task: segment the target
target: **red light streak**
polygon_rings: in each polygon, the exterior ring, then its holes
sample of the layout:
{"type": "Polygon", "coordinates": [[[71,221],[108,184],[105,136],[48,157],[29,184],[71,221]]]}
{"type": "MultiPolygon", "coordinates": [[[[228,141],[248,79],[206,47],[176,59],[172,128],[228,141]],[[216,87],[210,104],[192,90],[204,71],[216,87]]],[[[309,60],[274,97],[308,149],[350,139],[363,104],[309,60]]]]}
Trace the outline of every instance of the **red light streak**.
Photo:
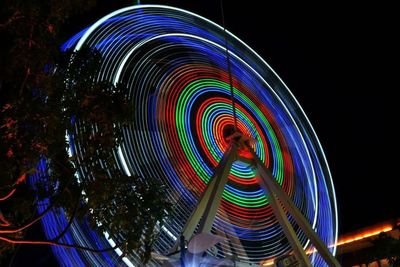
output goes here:
{"type": "Polygon", "coordinates": [[[5,196],[1,198],[0,197],[0,201],[4,201],[11,197],[15,192],[17,190],[15,188],[13,189],[5,196]]]}

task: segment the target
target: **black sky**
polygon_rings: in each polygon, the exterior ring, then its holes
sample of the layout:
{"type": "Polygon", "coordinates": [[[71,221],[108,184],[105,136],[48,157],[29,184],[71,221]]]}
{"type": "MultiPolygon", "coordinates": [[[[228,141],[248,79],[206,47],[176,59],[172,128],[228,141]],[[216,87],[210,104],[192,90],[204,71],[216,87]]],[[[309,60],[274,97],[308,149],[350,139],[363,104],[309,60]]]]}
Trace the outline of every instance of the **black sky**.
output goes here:
{"type": "MultiPolygon", "coordinates": [[[[394,6],[388,6],[384,3],[364,3],[349,5],[337,1],[318,5],[301,3],[295,5],[291,2],[280,1],[278,5],[271,1],[223,1],[226,28],[244,41],[264,58],[285,82],[300,102],[316,131],[325,150],[335,183],[339,208],[340,234],[400,216],[398,195],[400,191],[397,182],[400,178],[396,167],[400,166],[397,162],[398,135],[395,125],[399,120],[395,115],[398,97],[399,83],[396,78],[399,77],[398,55],[399,43],[396,39],[399,31],[394,6]]],[[[145,1],[141,0],[141,4],[163,4],[182,8],[194,12],[221,24],[222,20],[219,0],[175,0],[145,1]]],[[[92,15],[73,23],[68,29],[72,34],[106,14],[120,7],[131,5],[131,1],[110,1],[102,0],[92,15]]]]}
{"type": "MultiPolygon", "coordinates": [[[[269,1],[261,1],[241,2],[224,0],[224,11],[226,27],[260,54],[273,68],[289,87],[301,104],[315,129],[325,150],[336,187],[339,208],[340,234],[400,216],[398,195],[400,191],[397,182],[400,178],[396,167],[400,166],[397,162],[398,135],[395,125],[399,120],[395,114],[398,97],[399,84],[396,78],[399,77],[398,56],[399,42],[397,38],[399,28],[395,21],[395,7],[389,6],[363,3],[359,5],[350,6],[337,2],[321,5],[294,5],[288,2],[276,5],[269,1]]],[[[141,1],[142,4],[155,3],[171,5],[192,11],[221,24],[221,16],[219,0],[207,1],[178,1],[141,1]]]]}

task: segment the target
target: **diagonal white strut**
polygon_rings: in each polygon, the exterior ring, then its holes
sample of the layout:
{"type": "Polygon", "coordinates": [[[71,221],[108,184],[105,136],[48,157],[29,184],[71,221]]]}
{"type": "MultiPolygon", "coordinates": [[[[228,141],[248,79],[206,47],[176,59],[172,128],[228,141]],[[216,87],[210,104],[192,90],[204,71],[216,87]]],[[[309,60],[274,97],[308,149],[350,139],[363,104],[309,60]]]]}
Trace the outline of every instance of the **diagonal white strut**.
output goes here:
{"type": "MultiPolygon", "coordinates": [[[[185,240],[190,240],[197,226],[200,222],[198,233],[210,232],[217,210],[219,206],[225,184],[226,184],[231,167],[237,155],[237,145],[233,142],[225,152],[221,160],[216,168],[212,177],[211,177],[210,181],[200,197],[196,207],[190,216],[183,229],[182,234],[185,238],[185,240]]],[[[179,246],[179,242],[177,242],[170,252],[176,251],[179,246]]]]}
{"type": "MultiPolygon", "coordinates": [[[[310,224],[304,216],[298,209],[291,200],[286,193],[275,180],[271,172],[261,161],[251,148],[250,150],[254,160],[256,164],[257,169],[261,176],[263,184],[267,190],[270,195],[270,198],[276,199],[278,198],[285,208],[293,217],[298,225],[303,231],[313,244],[328,265],[331,266],[337,267],[341,266],[337,260],[328,249],[325,243],[323,242],[312,228],[310,224]]],[[[292,243],[292,247],[297,257],[302,252],[296,252],[297,248],[292,243]]],[[[285,232],[286,236],[290,241],[291,237],[285,232]]],[[[288,227],[293,229],[289,222],[288,227]]],[[[298,239],[296,235],[292,238],[298,239]]],[[[276,212],[274,211],[275,216],[277,216],[276,212]]],[[[284,228],[282,224],[280,225],[284,228]]],[[[301,249],[303,252],[305,251],[301,249]]]]}
{"type": "Polygon", "coordinates": [[[273,191],[270,186],[265,180],[272,179],[271,176],[266,176],[262,169],[260,172],[260,167],[257,163],[258,173],[262,178],[258,181],[263,188],[268,196],[269,202],[272,208],[272,210],[282,229],[292,248],[295,255],[301,266],[311,266],[311,263],[302,246],[299,240],[282,207],[273,191]]]}
{"type": "MultiPolygon", "coordinates": [[[[325,243],[321,240],[302,213],[298,209],[286,193],[275,180],[271,172],[261,161],[252,148],[245,144],[232,141],[229,147],[224,154],[205,190],[203,192],[196,207],[183,228],[182,234],[186,240],[190,240],[198,224],[199,226],[198,233],[210,232],[221,200],[224,187],[228,180],[228,176],[233,163],[236,159],[241,160],[243,159],[238,156],[237,152],[239,145],[242,149],[245,145],[253,156],[253,160],[245,159],[243,161],[250,163],[256,168],[258,173],[261,178],[259,182],[269,196],[269,200],[274,214],[282,228],[292,248],[295,255],[301,266],[311,266],[310,261],[283,209],[283,207],[292,215],[296,222],[313,244],[328,265],[336,267],[341,266],[328,249],[325,243]]],[[[170,252],[176,251],[179,245],[178,241],[170,252]]]]}

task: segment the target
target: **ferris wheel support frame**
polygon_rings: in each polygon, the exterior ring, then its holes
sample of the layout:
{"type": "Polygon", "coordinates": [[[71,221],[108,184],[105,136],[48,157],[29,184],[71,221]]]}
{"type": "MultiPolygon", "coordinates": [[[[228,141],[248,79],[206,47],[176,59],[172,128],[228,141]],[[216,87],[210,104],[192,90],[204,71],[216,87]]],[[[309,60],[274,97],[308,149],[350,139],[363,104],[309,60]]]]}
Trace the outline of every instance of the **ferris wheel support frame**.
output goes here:
{"type": "MultiPolygon", "coordinates": [[[[292,248],[295,255],[301,266],[312,266],[310,261],[283,209],[284,208],[292,215],[298,225],[310,240],[325,261],[329,266],[340,267],[341,265],[329,250],[325,243],[320,239],[310,224],[304,216],[298,209],[286,193],[279,185],[274,178],[271,171],[264,165],[251,147],[246,143],[240,143],[240,140],[232,140],[229,146],[215,170],[213,175],[199,199],[195,209],[193,210],[182,231],[182,236],[187,240],[191,239],[197,227],[199,224],[198,233],[210,233],[214,219],[216,215],[221,200],[224,187],[228,180],[228,176],[234,161],[238,160],[249,163],[258,173],[260,178],[259,183],[268,195],[272,210],[292,248]],[[248,151],[252,154],[252,159],[243,158],[238,155],[238,147],[247,147],[248,151]]],[[[177,242],[170,251],[177,251],[180,242],[177,242]]]]}
{"type": "MultiPolygon", "coordinates": [[[[282,205],[293,217],[298,225],[310,240],[325,261],[330,266],[339,267],[341,266],[337,260],[329,250],[325,243],[321,240],[305,217],[294,204],[283,189],[279,185],[273,177],[271,172],[261,161],[251,148],[249,148],[250,151],[256,164],[256,167],[262,179],[262,185],[264,185],[268,192],[271,200],[273,199],[277,202],[279,207],[277,211],[273,208],[274,215],[278,217],[280,212],[286,219],[286,226],[294,232],[293,228],[288,221],[286,216],[282,209],[282,205]]],[[[296,255],[300,260],[300,254],[305,254],[304,249],[300,249],[291,242],[292,247],[296,255]]],[[[298,239],[296,235],[290,237],[290,232],[285,233],[286,237],[290,240],[290,238],[298,239]]],[[[281,226],[285,229],[285,226],[280,222],[281,226]]]]}
{"type": "MultiPolygon", "coordinates": [[[[182,236],[184,236],[185,240],[189,240],[192,237],[197,226],[201,222],[198,231],[199,233],[210,232],[212,227],[213,222],[221,200],[224,187],[228,179],[228,176],[232,165],[236,158],[237,150],[237,145],[233,144],[226,150],[222,159],[216,168],[213,175],[210,179],[210,181],[200,197],[195,209],[193,211],[186,223],[182,231],[182,236]]],[[[179,246],[179,242],[177,242],[170,252],[176,251],[179,246]]]]}

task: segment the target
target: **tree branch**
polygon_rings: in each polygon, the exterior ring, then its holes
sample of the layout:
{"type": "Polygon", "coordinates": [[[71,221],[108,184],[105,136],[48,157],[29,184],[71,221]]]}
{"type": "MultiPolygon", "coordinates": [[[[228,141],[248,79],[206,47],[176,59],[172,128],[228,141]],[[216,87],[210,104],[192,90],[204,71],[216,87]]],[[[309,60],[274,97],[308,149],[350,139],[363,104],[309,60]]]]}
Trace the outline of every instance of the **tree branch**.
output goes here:
{"type": "Polygon", "coordinates": [[[68,223],[61,233],[59,233],[56,237],[52,239],[52,241],[57,242],[61,237],[65,235],[65,234],[68,230],[72,224],[72,223],[74,219],[79,206],[81,194],[81,192],[79,192],[79,195],[77,200],[73,211],[68,222],[68,223]]]}
{"type": "MultiPolygon", "coordinates": [[[[0,228],[0,234],[5,234],[16,233],[25,229],[31,226],[35,223],[43,218],[47,212],[51,210],[54,206],[52,203],[50,206],[46,208],[43,212],[38,215],[37,218],[28,223],[21,227],[15,229],[1,230],[0,228]]],[[[26,176],[26,172],[24,174],[20,176],[15,184],[16,185],[17,185],[23,181],[25,181],[26,176]]],[[[71,176],[71,177],[63,189],[58,194],[62,194],[66,189],[73,179],[74,176],[71,176]]],[[[0,201],[6,200],[8,198],[15,192],[16,188],[14,188],[9,194],[4,197],[0,199],[0,201]]],[[[6,227],[11,225],[9,224],[5,225],[1,224],[0,227],[6,227]]],[[[61,165],[63,164],[57,163],[58,165],[63,167],[67,169],[66,167],[61,165]]]]}
{"type": "MultiPolygon", "coordinates": [[[[28,228],[43,218],[54,206],[54,204],[50,204],[48,207],[33,220],[26,224],[18,228],[14,229],[10,229],[4,230],[0,229],[0,234],[11,234],[16,233],[22,231],[27,228],[28,228]]],[[[72,174],[71,177],[65,185],[63,189],[62,190],[57,193],[61,194],[65,192],[69,185],[72,181],[74,177],[72,174]]],[[[17,185],[26,179],[26,173],[24,173],[18,178],[16,183],[14,184],[17,185]]],[[[69,174],[71,174],[70,170],[67,168],[62,164],[57,161],[53,161],[62,168],[69,174]]],[[[11,196],[15,192],[16,188],[14,188],[9,194],[2,198],[0,200],[1,201],[5,200],[11,196]]],[[[10,226],[10,224],[3,216],[4,220],[1,220],[5,223],[4,224],[0,224],[0,227],[6,227],[10,226]]],[[[72,223],[71,221],[69,225],[72,223]]],[[[65,231],[68,229],[64,229],[65,231]]],[[[79,199],[78,202],[79,204],[79,199]]]]}
{"type": "Polygon", "coordinates": [[[26,173],[24,173],[20,175],[17,180],[13,185],[9,186],[6,187],[8,188],[12,188],[10,192],[5,196],[1,198],[0,197],[0,202],[6,200],[14,194],[16,190],[16,186],[25,181],[26,179],[26,173]]]}
{"type": "Polygon", "coordinates": [[[0,240],[13,244],[18,244],[39,245],[45,245],[58,246],[66,248],[72,248],[84,250],[97,253],[115,250],[117,248],[121,246],[121,244],[118,244],[112,247],[100,249],[96,249],[82,246],[78,245],[67,244],[55,242],[53,241],[47,241],[29,240],[17,239],[5,237],[0,236],[0,240]]]}
{"type": "Polygon", "coordinates": [[[20,19],[25,17],[23,16],[22,16],[19,10],[16,10],[13,15],[10,16],[8,20],[4,23],[0,24],[0,28],[5,28],[9,25],[15,21],[20,19]]]}
{"type": "Polygon", "coordinates": [[[16,189],[15,188],[13,189],[5,196],[1,198],[0,197],[0,202],[3,201],[7,200],[9,198],[15,193],[16,189]]]}
{"type": "MultiPolygon", "coordinates": [[[[19,96],[21,97],[27,83],[28,79],[31,74],[31,70],[29,66],[25,66],[25,74],[24,78],[20,87],[19,96]]],[[[32,22],[29,33],[28,50],[29,51],[31,50],[33,42],[32,38],[33,36],[34,25],[32,22]]]]}
{"type": "Polygon", "coordinates": [[[28,223],[21,227],[14,229],[0,230],[0,234],[10,234],[19,232],[31,226],[35,223],[43,218],[46,214],[48,212],[52,209],[54,205],[50,205],[50,206],[46,208],[43,212],[38,215],[37,218],[28,223]]]}
{"type": "Polygon", "coordinates": [[[0,209],[0,222],[1,220],[0,226],[3,227],[7,227],[11,225],[9,221],[6,220],[2,212],[1,211],[0,209]]]}

